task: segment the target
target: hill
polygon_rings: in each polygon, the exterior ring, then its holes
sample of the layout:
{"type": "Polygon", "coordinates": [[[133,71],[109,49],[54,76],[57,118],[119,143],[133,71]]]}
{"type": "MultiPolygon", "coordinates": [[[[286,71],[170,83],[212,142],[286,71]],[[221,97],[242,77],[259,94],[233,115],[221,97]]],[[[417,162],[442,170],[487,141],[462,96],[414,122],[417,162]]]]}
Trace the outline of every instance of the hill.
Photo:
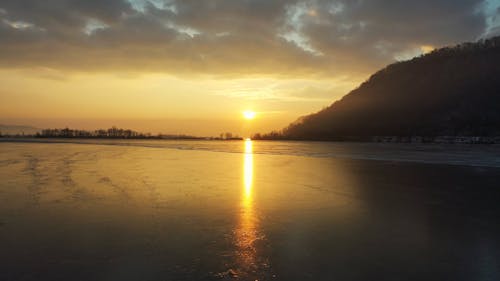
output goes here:
{"type": "Polygon", "coordinates": [[[302,117],[287,127],[279,134],[274,133],[275,137],[290,139],[333,140],[352,137],[357,138],[367,138],[376,136],[500,136],[500,36],[474,43],[465,43],[452,47],[442,48],[411,60],[392,64],[374,74],[365,82],[338,101],[317,113],[302,117]]]}

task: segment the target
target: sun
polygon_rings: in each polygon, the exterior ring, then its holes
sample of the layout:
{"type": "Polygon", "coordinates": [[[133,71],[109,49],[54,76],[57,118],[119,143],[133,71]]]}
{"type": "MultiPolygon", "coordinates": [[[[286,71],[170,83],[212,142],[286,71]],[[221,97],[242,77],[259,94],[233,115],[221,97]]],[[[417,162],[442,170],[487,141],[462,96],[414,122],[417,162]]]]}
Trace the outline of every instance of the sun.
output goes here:
{"type": "Polygon", "coordinates": [[[250,110],[246,110],[242,112],[244,118],[248,120],[254,119],[256,115],[256,112],[250,110]]]}

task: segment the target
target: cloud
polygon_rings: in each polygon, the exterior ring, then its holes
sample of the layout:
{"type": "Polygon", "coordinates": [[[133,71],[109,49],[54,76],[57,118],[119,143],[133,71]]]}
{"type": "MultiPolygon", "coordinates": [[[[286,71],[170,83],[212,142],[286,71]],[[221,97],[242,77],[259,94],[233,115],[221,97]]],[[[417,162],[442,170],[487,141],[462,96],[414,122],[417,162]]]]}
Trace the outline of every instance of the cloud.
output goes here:
{"type": "Polygon", "coordinates": [[[488,30],[496,30],[487,24],[487,14],[483,0],[390,1],[374,0],[339,1],[316,0],[309,1],[261,0],[154,0],[108,0],[3,0],[0,4],[0,68],[42,68],[66,71],[162,72],[179,75],[207,74],[217,76],[263,75],[295,77],[312,76],[366,75],[380,67],[395,60],[403,54],[413,54],[425,46],[440,46],[476,39],[488,30]]]}

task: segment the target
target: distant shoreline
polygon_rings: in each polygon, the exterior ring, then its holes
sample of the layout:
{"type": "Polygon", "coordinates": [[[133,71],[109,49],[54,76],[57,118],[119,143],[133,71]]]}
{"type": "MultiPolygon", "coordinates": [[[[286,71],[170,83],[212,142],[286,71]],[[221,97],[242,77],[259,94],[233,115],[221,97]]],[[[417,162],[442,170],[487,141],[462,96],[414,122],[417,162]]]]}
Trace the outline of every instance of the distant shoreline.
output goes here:
{"type": "Polygon", "coordinates": [[[48,144],[52,140],[94,140],[154,140],[184,140],[188,141],[190,140],[197,141],[201,140],[212,141],[226,141],[245,140],[242,138],[238,138],[224,139],[208,137],[146,137],[133,137],[129,138],[111,137],[48,137],[26,136],[0,136],[0,142],[7,142],[11,141],[15,142],[17,141],[21,142],[25,141],[27,142],[42,141],[42,143],[45,139],[48,144]]]}
{"type": "Polygon", "coordinates": [[[368,136],[364,137],[356,136],[341,136],[334,138],[291,138],[282,136],[272,137],[261,137],[257,136],[252,138],[252,140],[277,140],[314,141],[337,142],[354,142],[377,143],[408,143],[423,144],[427,143],[444,144],[500,144],[500,136],[368,136]]]}
{"type": "Polygon", "coordinates": [[[115,126],[107,129],[86,130],[67,128],[43,129],[36,132],[26,133],[23,131],[20,133],[12,133],[2,134],[0,131],[0,137],[17,138],[41,138],[78,139],[141,139],[139,140],[148,139],[161,139],[184,140],[243,140],[243,138],[233,134],[230,132],[221,133],[219,137],[195,136],[183,134],[165,134],[161,133],[155,134],[140,132],[129,129],[119,128],[115,126]]]}
{"type": "MultiPolygon", "coordinates": [[[[340,143],[344,142],[361,143],[383,143],[406,144],[469,144],[473,145],[480,144],[485,144],[489,145],[496,144],[500,144],[500,136],[495,137],[475,136],[470,137],[460,136],[447,136],[425,137],[411,137],[389,136],[376,136],[374,137],[341,137],[334,139],[305,139],[283,138],[252,138],[253,141],[293,141],[316,142],[336,142],[340,143]]],[[[56,141],[65,142],[62,140],[183,140],[187,141],[191,140],[196,141],[241,141],[246,139],[241,137],[233,138],[199,137],[185,136],[160,136],[138,137],[101,137],[97,136],[87,137],[43,137],[30,135],[24,136],[0,136],[0,142],[33,142],[37,141],[49,143],[56,141]]]]}

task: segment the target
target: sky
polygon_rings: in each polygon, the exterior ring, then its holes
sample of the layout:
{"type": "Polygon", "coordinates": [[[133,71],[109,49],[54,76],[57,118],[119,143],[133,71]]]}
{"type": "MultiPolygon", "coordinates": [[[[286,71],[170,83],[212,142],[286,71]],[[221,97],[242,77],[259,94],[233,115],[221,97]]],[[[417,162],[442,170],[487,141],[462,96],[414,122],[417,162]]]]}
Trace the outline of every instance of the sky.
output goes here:
{"type": "Polygon", "coordinates": [[[218,136],[222,131],[244,135],[280,129],[300,117],[320,110],[354,89],[374,72],[388,64],[418,56],[439,47],[500,35],[500,0],[314,0],[308,1],[260,0],[0,0],[0,124],[32,125],[38,127],[69,127],[85,129],[107,128],[114,125],[144,132],[218,136]],[[250,121],[242,118],[244,109],[257,112],[256,118],[250,121]]]}

